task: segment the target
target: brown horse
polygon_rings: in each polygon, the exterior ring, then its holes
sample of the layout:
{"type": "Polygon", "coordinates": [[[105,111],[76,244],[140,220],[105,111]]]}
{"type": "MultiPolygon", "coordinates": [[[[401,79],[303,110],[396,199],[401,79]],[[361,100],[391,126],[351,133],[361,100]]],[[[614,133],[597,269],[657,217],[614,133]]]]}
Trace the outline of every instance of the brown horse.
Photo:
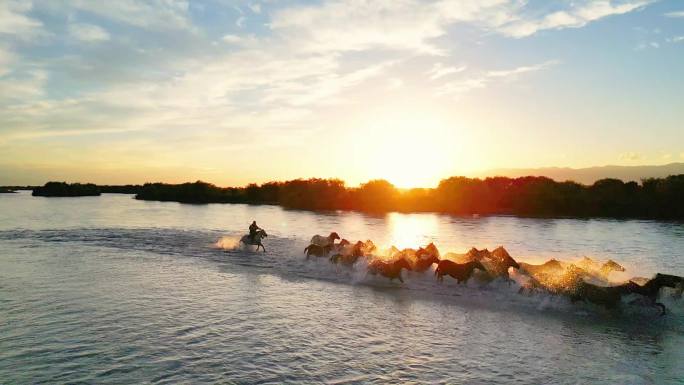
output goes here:
{"type": "Polygon", "coordinates": [[[441,261],[435,254],[430,254],[426,256],[421,258],[413,258],[411,261],[411,266],[410,270],[417,272],[424,272],[430,268],[433,264],[437,264],[441,261]]]}
{"type": "Polygon", "coordinates": [[[509,278],[508,268],[512,267],[516,269],[520,269],[520,265],[512,258],[505,248],[499,246],[491,252],[488,259],[492,262],[489,267],[488,272],[493,278],[500,277],[509,278]]]}
{"type": "Polygon", "coordinates": [[[555,259],[551,259],[540,265],[535,265],[522,262],[519,263],[520,269],[531,276],[536,276],[540,274],[557,274],[562,273],[564,269],[562,265],[559,261],[555,259]]]}
{"type": "Polygon", "coordinates": [[[376,245],[372,242],[373,241],[369,239],[364,242],[360,242],[362,243],[361,250],[364,256],[368,256],[375,252],[377,249],[376,245]]]}
{"type": "Polygon", "coordinates": [[[624,272],[625,268],[614,261],[613,260],[609,260],[601,266],[599,270],[599,275],[603,278],[608,278],[609,274],[614,271],[620,272],[624,272]]]}
{"type": "Polygon", "coordinates": [[[313,255],[317,257],[324,257],[328,255],[331,250],[331,246],[330,245],[324,246],[313,244],[308,245],[304,250],[307,259],[312,255],[313,255]]]}
{"type": "Polygon", "coordinates": [[[486,258],[490,258],[491,254],[487,248],[480,250],[474,247],[472,247],[463,257],[463,258],[466,262],[475,261],[481,261],[486,258]]]}
{"type": "Polygon", "coordinates": [[[439,251],[433,243],[431,243],[424,248],[419,248],[415,253],[414,257],[409,259],[411,266],[411,270],[418,272],[423,272],[430,268],[432,264],[439,263],[439,251]]]}
{"type": "Polygon", "coordinates": [[[355,263],[359,258],[365,255],[363,250],[365,245],[363,241],[359,241],[350,248],[344,248],[335,253],[329,258],[332,263],[341,263],[347,265],[351,265],[355,263]]]}
{"type": "Polygon", "coordinates": [[[368,266],[368,272],[374,275],[381,275],[387,277],[391,281],[396,278],[401,282],[404,283],[404,282],[401,276],[401,270],[404,269],[410,270],[410,266],[408,262],[403,258],[401,258],[391,262],[385,262],[377,259],[372,261],[368,266]]]}
{"type": "Polygon", "coordinates": [[[461,264],[456,263],[448,260],[441,260],[438,265],[435,271],[435,275],[439,281],[443,281],[443,276],[448,275],[456,279],[458,283],[466,282],[471,276],[475,268],[479,269],[483,271],[487,271],[480,261],[473,261],[461,264]]]}
{"type": "Polygon", "coordinates": [[[432,241],[430,244],[428,244],[425,248],[421,247],[417,250],[415,254],[417,258],[424,258],[434,256],[436,256],[438,259],[440,255],[439,251],[432,241]]]}

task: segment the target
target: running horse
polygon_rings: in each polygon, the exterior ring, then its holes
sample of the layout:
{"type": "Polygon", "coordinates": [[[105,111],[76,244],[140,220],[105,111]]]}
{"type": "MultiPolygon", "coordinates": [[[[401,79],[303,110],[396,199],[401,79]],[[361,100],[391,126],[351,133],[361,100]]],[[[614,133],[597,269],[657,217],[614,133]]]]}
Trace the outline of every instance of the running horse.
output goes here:
{"type": "Polygon", "coordinates": [[[260,246],[264,252],[266,252],[265,248],[261,241],[268,236],[264,229],[260,229],[254,234],[253,238],[248,234],[243,236],[240,240],[240,243],[247,245],[257,245],[256,251],[258,251],[260,246]]]}
{"type": "Polygon", "coordinates": [[[434,274],[440,282],[443,281],[443,276],[448,275],[456,279],[458,283],[466,282],[472,276],[474,269],[478,269],[482,271],[487,271],[480,261],[475,260],[461,264],[453,262],[449,260],[440,260],[434,274]]]}
{"type": "Polygon", "coordinates": [[[327,236],[318,235],[314,235],[311,239],[310,244],[317,245],[323,247],[328,246],[333,247],[334,245],[334,241],[340,239],[340,237],[337,232],[332,232],[326,237],[327,236]]]}
{"type": "Polygon", "coordinates": [[[404,282],[401,276],[401,270],[404,269],[410,270],[410,266],[408,262],[405,258],[401,258],[391,262],[385,262],[377,259],[372,261],[368,266],[368,272],[374,275],[381,275],[387,277],[391,281],[396,278],[401,282],[404,283],[404,282]]]}
{"type": "Polygon", "coordinates": [[[440,261],[439,257],[440,255],[438,250],[434,244],[430,243],[426,248],[420,247],[415,253],[413,257],[410,261],[412,271],[423,272],[427,270],[434,264],[438,264],[440,261]]]}

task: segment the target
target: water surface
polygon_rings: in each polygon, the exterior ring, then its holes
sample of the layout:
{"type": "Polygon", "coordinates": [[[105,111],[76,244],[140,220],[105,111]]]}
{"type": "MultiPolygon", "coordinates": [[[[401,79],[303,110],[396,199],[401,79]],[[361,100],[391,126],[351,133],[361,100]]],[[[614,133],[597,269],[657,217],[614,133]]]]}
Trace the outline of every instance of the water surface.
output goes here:
{"type": "Polygon", "coordinates": [[[333,266],[324,260],[304,261],[302,251],[311,235],[335,230],[347,239],[373,239],[377,244],[413,247],[433,240],[443,252],[503,245],[518,259],[577,258],[587,255],[597,259],[613,258],[628,267],[627,275],[648,276],[658,271],[684,275],[684,224],[673,222],[557,219],[525,219],[510,217],[461,218],[432,214],[393,214],[374,216],[343,212],[318,213],[284,210],[277,206],[201,205],[136,201],[126,194],[79,198],[40,198],[25,193],[0,195],[0,383],[297,383],[319,383],[624,384],[681,383],[684,378],[684,308],[679,301],[667,301],[672,313],[659,318],[649,309],[629,308],[617,314],[547,296],[522,297],[505,284],[459,286],[448,280],[440,286],[429,273],[405,275],[405,285],[367,276],[361,266],[350,269],[333,266]],[[268,231],[267,254],[215,247],[220,238],[231,240],[242,235],[253,218],[268,231]]]}

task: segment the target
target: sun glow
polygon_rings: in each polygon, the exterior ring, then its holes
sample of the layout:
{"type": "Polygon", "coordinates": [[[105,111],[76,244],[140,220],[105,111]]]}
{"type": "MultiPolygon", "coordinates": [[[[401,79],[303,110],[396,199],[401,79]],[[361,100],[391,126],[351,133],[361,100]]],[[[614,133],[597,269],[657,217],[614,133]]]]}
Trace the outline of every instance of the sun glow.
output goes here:
{"type": "Polygon", "coordinates": [[[365,179],[385,179],[400,188],[433,187],[453,170],[457,168],[459,156],[453,156],[459,147],[456,138],[455,128],[449,127],[437,114],[419,113],[404,113],[398,112],[391,115],[384,115],[369,122],[364,130],[367,133],[363,145],[357,147],[360,156],[366,160],[365,179]]]}
{"type": "Polygon", "coordinates": [[[420,214],[410,214],[390,213],[388,217],[389,226],[391,237],[387,246],[393,245],[400,249],[407,248],[415,248],[425,245],[432,241],[431,236],[437,233],[437,218],[433,216],[428,216],[420,214]]]}

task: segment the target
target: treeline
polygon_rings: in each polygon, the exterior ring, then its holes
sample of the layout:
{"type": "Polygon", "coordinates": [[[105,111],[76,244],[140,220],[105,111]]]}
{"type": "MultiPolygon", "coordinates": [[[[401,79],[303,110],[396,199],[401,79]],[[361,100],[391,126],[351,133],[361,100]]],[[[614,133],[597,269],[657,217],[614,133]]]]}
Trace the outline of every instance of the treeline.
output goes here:
{"type": "Polygon", "coordinates": [[[32,196],[60,197],[94,196],[98,196],[102,193],[112,193],[135,194],[140,193],[142,185],[97,185],[90,183],[83,184],[79,183],[74,183],[70,184],[65,182],[59,182],[51,181],[40,187],[32,187],[32,196]]]}
{"type": "Polygon", "coordinates": [[[35,188],[33,189],[32,194],[34,196],[57,197],[93,196],[98,196],[101,194],[99,188],[95,184],[89,183],[85,184],[77,183],[69,184],[65,182],[47,182],[44,186],[35,188]]]}
{"type": "Polygon", "coordinates": [[[524,177],[518,178],[496,177],[483,179],[459,177],[453,177],[442,180],[437,188],[401,190],[384,180],[375,180],[353,188],[346,187],[343,181],[335,179],[313,179],[253,184],[239,188],[223,188],[204,182],[177,184],[148,183],[141,187],[135,198],[143,200],[175,201],[186,203],[233,203],[276,204],[289,208],[316,210],[352,210],[381,213],[390,211],[409,212],[437,212],[461,215],[508,215],[550,217],[603,217],[628,218],[684,219],[684,174],[643,180],[641,185],[635,182],[625,183],[617,179],[602,179],[589,186],[569,181],[560,182],[544,177],[524,177]]]}

